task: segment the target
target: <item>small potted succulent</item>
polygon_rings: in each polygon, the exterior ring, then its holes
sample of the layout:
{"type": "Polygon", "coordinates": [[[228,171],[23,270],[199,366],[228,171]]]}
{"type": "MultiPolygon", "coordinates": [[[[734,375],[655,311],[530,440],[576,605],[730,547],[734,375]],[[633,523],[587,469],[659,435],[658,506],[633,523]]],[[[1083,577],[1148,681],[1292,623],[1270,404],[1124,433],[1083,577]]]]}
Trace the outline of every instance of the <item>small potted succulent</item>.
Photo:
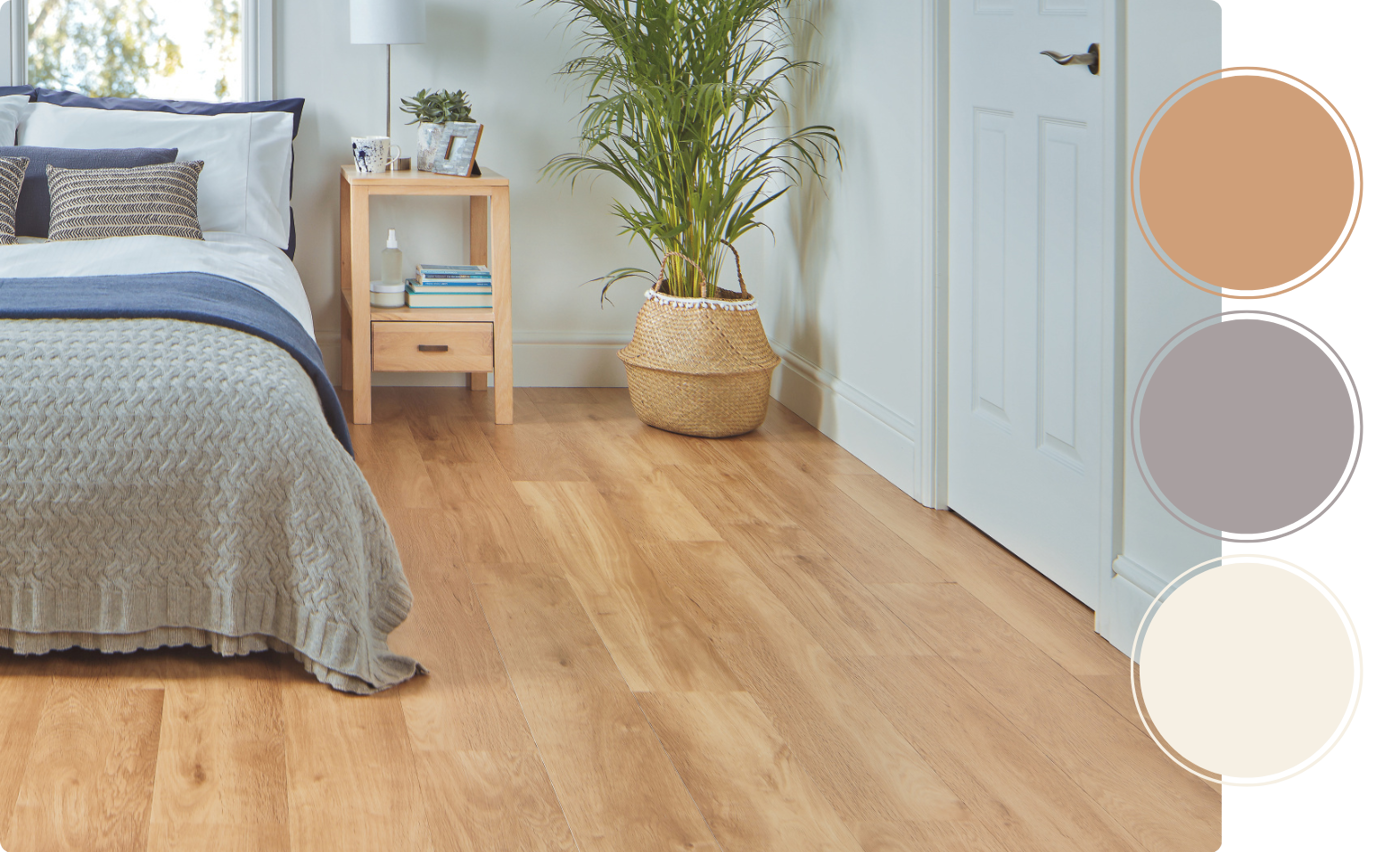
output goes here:
{"type": "Polygon", "coordinates": [[[450,92],[444,89],[433,93],[423,89],[412,98],[402,99],[402,111],[414,117],[409,123],[419,125],[417,141],[417,168],[421,171],[435,171],[444,138],[450,136],[467,135],[468,125],[478,124],[471,116],[472,107],[465,91],[450,92]]]}

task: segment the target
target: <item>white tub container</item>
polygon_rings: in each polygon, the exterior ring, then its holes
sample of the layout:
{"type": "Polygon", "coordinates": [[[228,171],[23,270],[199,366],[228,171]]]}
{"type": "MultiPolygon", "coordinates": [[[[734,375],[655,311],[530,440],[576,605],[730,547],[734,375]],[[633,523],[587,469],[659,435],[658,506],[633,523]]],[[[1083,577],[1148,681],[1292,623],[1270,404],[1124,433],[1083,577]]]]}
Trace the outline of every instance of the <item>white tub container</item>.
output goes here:
{"type": "Polygon", "coordinates": [[[406,286],[404,281],[392,282],[372,281],[370,285],[370,304],[377,307],[394,308],[404,307],[406,303],[406,286]]]}

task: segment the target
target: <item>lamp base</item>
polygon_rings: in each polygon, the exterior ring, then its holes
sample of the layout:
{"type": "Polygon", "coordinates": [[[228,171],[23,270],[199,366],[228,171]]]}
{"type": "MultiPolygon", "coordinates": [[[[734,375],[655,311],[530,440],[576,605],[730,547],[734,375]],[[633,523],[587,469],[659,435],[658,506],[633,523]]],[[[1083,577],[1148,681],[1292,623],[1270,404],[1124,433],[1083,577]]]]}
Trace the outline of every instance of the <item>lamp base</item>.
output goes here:
{"type": "Polygon", "coordinates": [[[414,158],[410,157],[399,157],[401,158],[391,159],[389,163],[389,171],[411,171],[413,168],[413,162],[414,158]]]}

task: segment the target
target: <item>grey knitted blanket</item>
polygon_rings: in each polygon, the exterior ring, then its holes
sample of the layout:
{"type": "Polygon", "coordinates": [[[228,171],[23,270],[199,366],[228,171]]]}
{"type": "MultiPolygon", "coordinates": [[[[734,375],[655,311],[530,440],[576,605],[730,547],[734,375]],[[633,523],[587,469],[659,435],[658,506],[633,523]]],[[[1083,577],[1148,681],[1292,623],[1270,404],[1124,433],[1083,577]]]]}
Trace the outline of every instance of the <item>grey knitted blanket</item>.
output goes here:
{"type": "Polygon", "coordinates": [[[0,645],[28,655],[75,647],[116,652],[176,645],[206,646],[226,656],[270,649],[293,653],[316,678],[343,692],[370,693],[401,682],[422,670],[415,661],[389,652],[387,637],[408,615],[412,600],[390,533],[364,477],[330,429],[311,378],[288,352],[274,343],[233,329],[174,319],[0,319],[0,645]]]}

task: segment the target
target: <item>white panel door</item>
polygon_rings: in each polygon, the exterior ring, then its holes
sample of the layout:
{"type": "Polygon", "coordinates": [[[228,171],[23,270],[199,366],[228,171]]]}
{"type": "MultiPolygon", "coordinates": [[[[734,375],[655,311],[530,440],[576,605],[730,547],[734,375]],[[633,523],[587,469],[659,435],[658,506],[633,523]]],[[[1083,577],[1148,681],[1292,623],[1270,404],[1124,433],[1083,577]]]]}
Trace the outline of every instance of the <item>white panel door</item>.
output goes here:
{"type": "Polygon", "coordinates": [[[954,0],[951,13],[950,121],[948,505],[1090,607],[1097,608],[1102,572],[1102,465],[1104,399],[1113,393],[1103,380],[1105,334],[1112,331],[1103,307],[1112,272],[1105,268],[1105,228],[1115,214],[1105,184],[1106,77],[1092,75],[1086,66],[1061,66],[1039,52],[1086,53],[1091,43],[1105,44],[1103,0],[954,0]]]}

